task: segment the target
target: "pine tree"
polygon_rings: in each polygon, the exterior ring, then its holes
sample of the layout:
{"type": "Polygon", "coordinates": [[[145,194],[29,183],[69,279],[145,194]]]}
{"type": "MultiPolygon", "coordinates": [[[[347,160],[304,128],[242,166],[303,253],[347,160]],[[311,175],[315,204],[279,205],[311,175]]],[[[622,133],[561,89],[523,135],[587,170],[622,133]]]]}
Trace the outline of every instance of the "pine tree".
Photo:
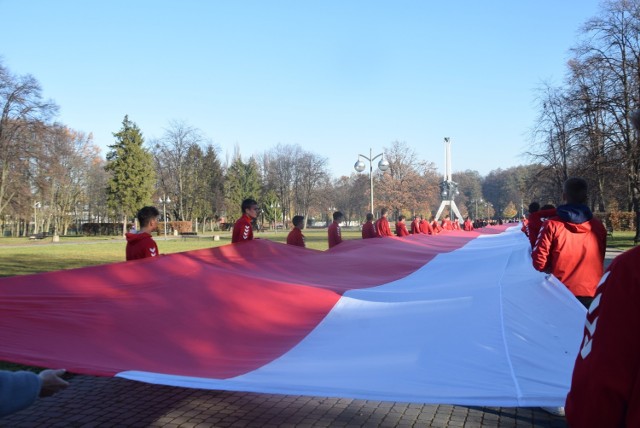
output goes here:
{"type": "Polygon", "coordinates": [[[248,163],[244,163],[238,155],[230,166],[225,179],[225,198],[227,209],[227,214],[230,219],[237,219],[242,215],[241,208],[241,204],[244,199],[249,198],[258,199],[261,192],[261,179],[258,166],[255,159],[251,158],[248,163]]]}
{"type": "Polygon", "coordinates": [[[115,144],[109,146],[110,150],[107,154],[107,164],[105,168],[111,175],[107,185],[107,203],[110,209],[123,218],[123,235],[126,231],[127,219],[133,217],[140,208],[151,203],[151,198],[153,194],[156,180],[152,155],[143,147],[144,141],[141,131],[134,122],[130,121],[127,114],[123,119],[121,131],[113,134],[116,139],[115,144]]]}

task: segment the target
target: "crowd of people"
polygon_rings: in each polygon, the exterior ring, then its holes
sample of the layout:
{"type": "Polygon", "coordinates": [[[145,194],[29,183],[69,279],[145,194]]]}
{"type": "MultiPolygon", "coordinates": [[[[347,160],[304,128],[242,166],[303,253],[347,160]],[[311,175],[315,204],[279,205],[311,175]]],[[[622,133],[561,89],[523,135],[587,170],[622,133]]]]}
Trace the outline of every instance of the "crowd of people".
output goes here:
{"type": "MultiPolygon", "coordinates": [[[[640,426],[640,338],[635,327],[640,327],[640,313],[635,305],[640,300],[639,247],[617,257],[603,276],[603,268],[606,246],[607,232],[602,222],[595,217],[587,205],[588,185],[583,178],[569,178],[563,185],[564,204],[557,207],[531,202],[528,215],[522,222],[522,230],[528,237],[531,247],[531,258],[534,269],[553,275],[569,289],[579,302],[587,308],[583,343],[576,359],[571,386],[565,407],[545,409],[555,414],[565,415],[571,426],[640,426]]],[[[440,221],[429,221],[421,215],[415,215],[408,228],[405,215],[399,215],[395,224],[395,235],[401,237],[416,234],[435,235],[444,230],[472,230],[492,223],[479,220],[473,222],[467,217],[462,225],[446,216],[440,221]]],[[[157,226],[158,212],[154,207],[144,207],[138,214],[140,231],[127,234],[127,260],[158,256],[159,252],[150,232],[157,226]]],[[[253,240],[253,224],[260,212],[258,203],[252,198],[242,201],[242,217],[235,222],[232,234],[232,243],[253,240]]],[[[361,229],[363,239],[381,238],[393,236],[388,218],[388,210],[384,207],[376,221],[372,213],[368,213],[361,229]]],[[[305,248],[304,216],[295,216],[292,220],[293,226],[287,237],[287,244],[305,248]]],[[[335,211],[327,232],[329,249],[343,242],[340,225],[344,220],[343,212],[335,211]]]]}
{"type": "MultiPolygon", "coordinates": [[[[542,206],[537,202],[530,203],[528,216],[523,222],[522,231],[529,237],[533,268],[551,274],[561,281],[587,310],[582,342],[575,361],[570,388],[564,407],[544,409],[554,414],[565,415],[570,427],[640,427],[640,335],[640,312],[636,309],[640,299],[640,248],[636,247],[616,257],[607,270],[603,272],[607,232],[602,222],[594,216],[587,204],[588,186],[584,179],[575,177],[567,179],[563,186],[564,204],[557,207],[550,205],[542,206]]],[[[640,112],[635,118],[640,126],[640,112]]]]}
{"type": "MultiPolygon", "coordinates": [[[[636,310],[640,298],[640,246],[625,252],[613,261],[607,271],[603,272],[607,232],[601,221],[594,216],[587,204],[588,186],[583,178],[571,178],[565,181],[563,188],[564,204],[557,207],[550,205],[541,206],[537,201],[530,204],[528,216],[522,222],[522,230],[530,240],[532,265],[535,269],[553,275],[564,284],[587,310],[582,344],[576,358],[570,390],[563,408],[546,409],[556,414],[565,414],[571,427],[640,426],[640,311],[636,310]]],[[[0,371],[0,417],[28,406],[39,396],[46,396],[65,388],[68,384],[62,377],[64,370],[45,370],[40,373],[0,371]]],[[[126,260],[133,260],[159,256],[159,250],[150,233],[157,227],[159,214],[155,207],[144,207],[136,214],[141,230],[127,233],[126,260]]],[[[467,217],[462,225],[446,216],[439,222],[435,219],[430,222],[421,215],[415,215],[407,228],[405,215],[399,215],[395,224],[395,235],[401,237],[413,234],[437,234],[444,230],[472,230],[479,225],[467,217]]],[[[255,199],[245,199],[241,204],[242,216],[235,223],[232,234],[232,244],[253,240],[253,223],[261,212],[255,199]]],[[[375,221],[372,213],[368,213],[362,228],[362,239],[381,238],[393,236],[388,218],[388,210],[384,207],[375,221]]],[[[327,230],[329,249],[342,243],[341,226],[345,216],[337,210],[327,230]]],[[[287,244],[304,247],[304,217],[297,215],[292,218],[293,227],[286,239],[287,244]]],[[[640,112],[636,118],[640,127],[640,112]]]]}

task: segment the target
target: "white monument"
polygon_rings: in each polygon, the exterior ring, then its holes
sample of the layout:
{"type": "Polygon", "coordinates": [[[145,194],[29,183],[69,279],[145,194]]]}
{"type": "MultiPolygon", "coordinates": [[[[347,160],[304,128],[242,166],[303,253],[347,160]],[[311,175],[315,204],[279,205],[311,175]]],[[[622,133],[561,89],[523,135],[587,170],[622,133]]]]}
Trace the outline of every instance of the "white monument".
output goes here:
{"type": "Polygon", "coordinates": [[[452,217],[451,220],[463,223],[462,217],[455,203],[454,199],[455,195],[459,194],[458,189],[458,184],[452,180],[451,173],[451,143],[449,137],[444,137],[445,151],[445,174],[444,179],[441,183],[440,186],[442,201],[434,219],[438,220],[444,209],[448,204],[450,213],[452,213],[452,217]],[[455,214],[456,219],[453,218],[455,214]]]}

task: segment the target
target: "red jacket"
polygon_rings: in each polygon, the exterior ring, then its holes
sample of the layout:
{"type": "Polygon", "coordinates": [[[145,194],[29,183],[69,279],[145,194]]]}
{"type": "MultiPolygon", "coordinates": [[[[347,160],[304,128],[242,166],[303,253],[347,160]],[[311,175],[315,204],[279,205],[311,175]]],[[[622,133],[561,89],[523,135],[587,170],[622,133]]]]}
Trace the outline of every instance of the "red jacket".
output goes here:
{"type": "Polygon", "coordinates": [[[305,247],[305,243],[304,236],[299,228],[295,227],[289,232],[289,233],[287,237],[287,244],[296,246],[305,247]]]}
{"type": "Polygon", "coordinates": [[[377,220],[375,226],[378,237],[382,237],[393,236],[391,232],[389,223],[387,218],[383,216],[377,220]]]}
{"type": "Polygon", "coordinates": [[[575,296],[593,297],[599,280],[602,275],[604,258],[606,247],[606,230],[600,221],[594,217],[586,205],[568,204],[558,207],[558,216],[547,220],[544,224],[532,253],[533,268],[555,275],[575,296]]]}
{"type": "Polygon", "coordinates": [[[432,223],[431,224],[432,230],[432,234],[437,234],[441,232],[442,230],[442,229],[438,223],[437,220],[434,219],[432,223]]]}
{"type": "Polygon", "coordinates": [[[126,233],[127,246],[126,247],[126,261],[158,256],[159,254],[157,245],[150,234],[145,232],[140,233],[126,233]]]}
{"type": "Polygon", "coordinates": [[[534,212],[529,215],[529,219],[526,226],[526,233],[533,248],[539,235],[540,230],[544,222],[549,218],[556,216],[557,212],[555,207],[554,209],[543,210],[534,212]]]}
{"type": "Polygon", "coordinates": [[[362,238],[365,239],[373,238],[377,237],[375,229],[375,227],[372,221],[369,221],[365,222],[362,228],[362,238]]]}
{"type": "Polygon", "coordinates": [[[431,225],[427,220],[421,218],[420,223],[420,232],[423,234],[428,234],[430,235],[435,234],[431,225]]]}
{"type": "Polygon", "coordinates": [[[638,306],[640,299],[640,247],[636,247],[619,256],[613,261],[598,287],[596,296],[587,314],[581,350],[577,356],[573,372],[571,387],[565,405],[566,419],[570,427],[640,427],[640,313],[638,306]]]}
{"type": "Polygon", "coordinates": [[[464,223],[464,231],[474,231],[473,224],[470,219],[466,219],[464,223]]]}
{"type": "Polygon", "coordinates": [[[399,237],[408,236],[409,234],[405,222],[396,222],[395,229],[396,235],[399,237]]]}
{"type": "Polygon", "coordinates": [[[248,215],[244,214],[241,218],[236,221],[232,234],[232,243],[234,243],[252,240],[253,238],[252,223],[252,219],[248,215]]]}
{"type": "Polygon", "coordinates": [[[453,226],[451,220],[447,219],[443,219],[441,222],[441,228],[444,230],[453,230],[453,226]]]}
{"type": "Polygon", "coordinates": [[[411,224],[411,233],[414,234],[418,234],[422,233],[420,229],[420,220],[421,219],[417,218],[413,220],[411,224]]]}
{"type": "Polygon", "coordinates": [[[337,245],[342,242],[341,233],[340,227],[338,222],[334,221],[328,226],[328,241],[329,249],[337,245]]]}

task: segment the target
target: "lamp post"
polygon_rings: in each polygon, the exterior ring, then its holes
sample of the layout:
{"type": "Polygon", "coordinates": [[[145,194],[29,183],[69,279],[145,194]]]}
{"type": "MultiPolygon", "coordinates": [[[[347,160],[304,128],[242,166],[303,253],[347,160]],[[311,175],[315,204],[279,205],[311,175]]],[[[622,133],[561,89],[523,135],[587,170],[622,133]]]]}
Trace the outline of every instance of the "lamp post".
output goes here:
{"type": "Polygon", "coordinates": [[[369,173],[370,179],[370,212],[373,213],[373,178],[372,174],[373,170],[373,161],[379,157],[382,157],[378,164],[378,169],[383,172],[389,169],[389,162],[384,159],[383,153],[378,154],[374,158],[372,155],[372,150],[370,147],[370,153],[369,158],[361,154],[358,155],[359,157],[357,162],[355,163],[354,168],[357,172],[361,172],[365,170],[366,164],[359,158],[363,158],[369,161],[370,165],[370,169],[369,173]]]}
{"type": "Polygon", "coordinates": [[[169,197],[165,194],[164,196],[159,198],[159,202],[163,205],[163,209],[164,229],[164,238],[166,241],[167,237],[167,227],[166,208],[166,204],[169,204],[171,201],[169,197]]]}
{"type": "Polygon", "coordinates": [[[487,220],[487,221],[489,220],[488,211],[488,207],[493,205],[489,202],[485,202],[485,217],[487,220]]]}
{"type": "Polygon", "coordinates": [[[475,204],[474,220],[478,218],[478,202],[483,203],[483,199],[482,198],[478,199],[475,199],[470,202],[474,202],[475,204]]]}

